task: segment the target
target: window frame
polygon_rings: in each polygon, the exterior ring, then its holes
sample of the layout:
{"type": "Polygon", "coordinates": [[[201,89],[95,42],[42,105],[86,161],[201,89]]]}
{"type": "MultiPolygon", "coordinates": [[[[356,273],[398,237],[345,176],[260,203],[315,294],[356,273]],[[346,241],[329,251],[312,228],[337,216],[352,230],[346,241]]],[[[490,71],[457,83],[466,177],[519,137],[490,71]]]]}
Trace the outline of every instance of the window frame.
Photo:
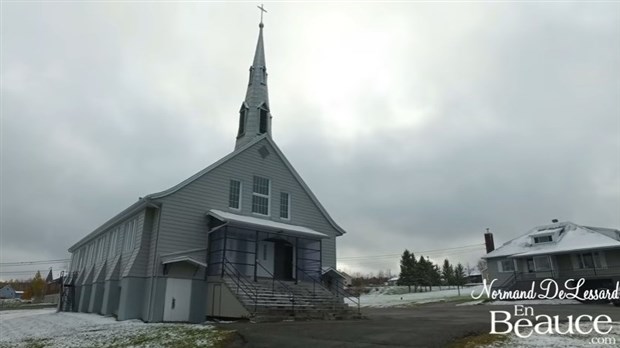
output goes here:
{"type": "Polygon", "coordinates": [[[534,256],[533,258],[534,268],[536,272],[548,272],[553,271],[554,267],[553,268],[553,263],[549,255],[544,255],[542,256],[534,256]],[[548,261],[549,268],[547,269],[541,269],[540,266],[540,262],[536,260],[546,260],[547,263],[548,261]]]}
{"type": "Polygon", "coordinates": [[[498,260],[498,268],[500,273],[511,273],[516,272],[516,267],[515,263],[513,259],[505,259],[503,260],[498,260]],[[508,270],[504,267],[504,262],[510,262],[511,266],[512,269],[508,270]]]}
{"type": "Polygon", "coordinates": [[[253,175],[252,186],[252,193],[251,212],[256,215],[263,216],[271,216],[271,190],[272,186],[271,179],[263,176],[257,175],[253,175]],[[254,205],[255,207],[254,201],[255,197],[259,197],[267,199],[267,213],[263,214],[259,212],[254,211],[254,205]],[[267,195],[255,191],[255,187],[254,183],[256,178],[264,179],[267,180],[268,186],[267,195]]]}
{"type": "Polygon", "coordinates": [[[539,244],[550,243],[554,241],[553,237],[554,236],[550,234],[548,235],[534,236],[533,238],[534,244],[539,244]],[[541,241],[537,241],[537,239],[541,239],[542,238],[549,238],[549,240],[541,241]]]}
{"type": "Polygon", "coordinates": [[[237,211],[241,211],[242,209],[242,200],[243,184],[241,180],[235,179],[230,179],[229,182],[229,197],[228,208],[237,211]],[[238,182],[239,186],[237,198],[237,207],[236,208],[231,206],[231,197],[232,183],[234,182],[238,182]]]}
{"type": "Polygon", "coordinates": [[[585,270],[598,269],[607,268],[603,266],[602,257],[601,253],[598,251],[590,251],[586,252],[581,252],[576,254],[576,258],[577,262],[576,261],[577,270],[585,270]],[[584,255],[590,255],[592,259],[592,267],[587,267],[585,261],[584,255]]]}
{"type": "Polygon", "coordinates": [[[281,191],[280,194],[280,201],[279,210],[280,218],[284,220],[291,220],[291,194],[288,192],[281,191]],[[286,218],[282,216],[283,209],[282,211],[283,205],[283,195],[286,195],[287,199],[286,200],[286,218]]]}

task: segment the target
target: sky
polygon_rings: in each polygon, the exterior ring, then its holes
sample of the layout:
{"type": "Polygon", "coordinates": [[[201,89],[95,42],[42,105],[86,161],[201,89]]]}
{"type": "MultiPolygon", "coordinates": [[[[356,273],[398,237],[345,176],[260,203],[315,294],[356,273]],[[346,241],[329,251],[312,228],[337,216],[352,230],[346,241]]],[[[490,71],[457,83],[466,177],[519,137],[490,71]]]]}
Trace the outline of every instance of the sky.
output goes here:
{"type": "MultiPolygon", "coordinates": [[[[447,2],[383,3],[266,3],[264,35],[274,139],[337,223],[349,233],[338,239],[338,267],[349,272],[398,271],[399,254],[406,248],[440,263],[444,258],[473,265],[484,254],[483,233],[489,227],[497,246],[553,219],[587,225],[620,228],[620,3],[447,2]]],[[[11,266],[11,262],[68,259],[68,247],[141,197],[173,186],[234,150],[239,105],[243,100],[258,33],[259,11],[254,3],[158,2],[111,2],[2,2],[1,36],[1,106],[0,279],[20,277],[36,269],[63,268],[63,264],[46,263],[11,266]]]]}

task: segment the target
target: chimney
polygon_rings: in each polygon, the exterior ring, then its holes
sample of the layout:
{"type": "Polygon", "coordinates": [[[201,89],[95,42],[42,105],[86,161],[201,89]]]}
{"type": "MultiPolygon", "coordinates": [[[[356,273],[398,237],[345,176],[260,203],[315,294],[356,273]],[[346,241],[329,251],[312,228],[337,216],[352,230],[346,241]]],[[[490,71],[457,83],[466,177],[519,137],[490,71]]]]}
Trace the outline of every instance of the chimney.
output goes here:
{"type": "Polygon", "coordinates": [[[492,252],[495,248],[494,245],[493,234],[489,232],[489,228],[487,228],[486,231],[485,235],[484,233],[485,240],[486,252],[488,253],[492,252]]]}

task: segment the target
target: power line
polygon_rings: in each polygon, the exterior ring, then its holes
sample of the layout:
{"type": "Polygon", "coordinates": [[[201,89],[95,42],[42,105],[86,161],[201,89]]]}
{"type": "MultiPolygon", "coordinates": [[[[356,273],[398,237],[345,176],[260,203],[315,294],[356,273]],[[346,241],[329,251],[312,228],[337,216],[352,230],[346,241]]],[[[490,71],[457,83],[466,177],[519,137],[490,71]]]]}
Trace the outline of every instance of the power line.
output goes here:
{"type": "MultiPolygon", "coordinates": [[[[464,246],[451,248],[437,249],[422,251],[412,251],[412,253],[417,254],[437,254],[446,251],[464,249],[479,248],[484,246],[484,242],[479,244],[470,245],[464,246]]],[[[397,254],[387,254],[379,255],[361,256],[339,257],[338,260],[347,260],[362,259],[378,258],[395,257],[402,256],[402,252],[397,254]]]]}
{"type": "Polygon", "coordinates": [[[32,261],[8,262],[0,263],[0,266],[18,266],[25,265],[46,264],[57,264],[71,261],[71,259],[56,259],[52,260],[48,260],[32,261]]]}
{"type": "Polygon", "coordinates": [[[0,271],[0,274],[36,274],[36,272],[40,272],[44,273],[50,271],[48,270],[34,270],[32,271],[0,271]]]}

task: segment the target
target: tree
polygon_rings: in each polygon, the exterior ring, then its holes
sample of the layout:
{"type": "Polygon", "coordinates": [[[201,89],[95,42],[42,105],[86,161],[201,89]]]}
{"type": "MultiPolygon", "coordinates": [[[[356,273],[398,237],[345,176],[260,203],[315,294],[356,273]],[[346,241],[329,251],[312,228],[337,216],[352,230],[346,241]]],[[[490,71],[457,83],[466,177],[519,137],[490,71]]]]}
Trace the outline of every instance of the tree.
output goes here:
{"type": "Polygon", "coordinates": [[[399,278],[397,284],[402,285],[408,286],[408,291],[411,292],[411,286],[416,284],[416,262],[414,254],[405,249],[401,258],[400,267],[400,271],[399,278]]]}
{"type": "Polygon", "coordinates": [[[461,263],[459,263],[454,269],[454,280],[456,284],[461,286],[465,284],[466,282],[466,276],[465,269],[461,263]]]}
{"type": "Polygon", "coordinates": [[[32,295],[36,301],[41,301],[43,298],[45,294],[45,288],[46,284],[41,275],[39,271],[38,270],[31,282],[32,295]]]}
{"type": "Polygon", "coordinates": [[[450,264],[448,259],[445,259],[442,267],[441,276],[443,278],[444,284],[449,285],[454,285],[454,271],[452,265],[450,264]]]}
{"type": "Polygon", "coordinates": [[[487,264],[486,260],[481,258],[477,263],[476,267],[483,277],[484,277],[486,269],[487,269],[487,264]]]}
{"type": "Polygon", "coordinates": [[[435,264],[432,264],[431,280],[431,284],[440,286],[441,284],[441,272],[439,266],[435,264]]]}

